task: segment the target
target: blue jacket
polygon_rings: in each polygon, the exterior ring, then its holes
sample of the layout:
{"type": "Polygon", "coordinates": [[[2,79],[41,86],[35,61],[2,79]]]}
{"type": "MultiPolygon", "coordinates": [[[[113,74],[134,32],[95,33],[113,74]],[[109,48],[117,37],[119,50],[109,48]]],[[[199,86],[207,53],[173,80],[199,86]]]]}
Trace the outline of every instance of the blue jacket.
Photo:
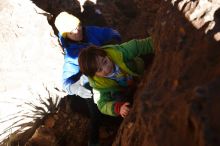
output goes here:
{"type": "Polygon", "coordinates": [[[64,56],[63,75],[62,77],[63,81],[63,87],[66,92],[70,95],[74,94],[70,91],[70,85],[71,85],[77,81],[78,81],[82,74],[81,75],[80,69],[78,63],[78,56],[81,49],[86,47],[90,45],[95,45],[100,46],[105,44],[112,40],[116,40],[117,42],[121,42],[121,37],[119,33],[115,30],[110,28],[105,27],[89,26],[85,26],[84,29],[83,38],[84,36],[84,41],[82,42],[74,42],[64,38],[59,34],[59,39],[62,46],[64,50],[65,55],[64,56]]]}

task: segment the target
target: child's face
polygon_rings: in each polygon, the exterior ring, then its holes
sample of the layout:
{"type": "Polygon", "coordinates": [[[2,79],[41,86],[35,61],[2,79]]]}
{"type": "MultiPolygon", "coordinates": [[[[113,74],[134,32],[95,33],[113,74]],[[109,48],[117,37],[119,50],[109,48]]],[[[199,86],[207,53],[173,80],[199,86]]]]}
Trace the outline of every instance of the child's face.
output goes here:
{"type": "Polygon", "coordinates": [[[82,41],[83,37],[82,28],[82,26],[79,26],[77,27],[70,32],[67,33],[67,38],[71,39],[69,40],[78,41],[82,41]]]}
{"type": "Polygon", "coordinates": [[[113,62],[106,56],[107,57],[98,56],[96,59],[98,67],[98,69],[96,73],[95,74],[95,75],[100,77],[104,77],[112,73],[114,68],[113,62]]]}

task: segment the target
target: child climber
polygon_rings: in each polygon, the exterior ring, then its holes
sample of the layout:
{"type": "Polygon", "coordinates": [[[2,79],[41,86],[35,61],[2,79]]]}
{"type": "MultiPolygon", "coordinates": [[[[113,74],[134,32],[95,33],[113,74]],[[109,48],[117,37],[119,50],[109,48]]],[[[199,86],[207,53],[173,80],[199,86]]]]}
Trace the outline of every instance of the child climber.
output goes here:
{"type": "Polygon", "coordinates": [[[142,74],[144,70],[144,61],[138,56],[143,55],[150,54],[154,53],[153,43],[151,37],[140,40],[132,40],[128,42],[124,43],[120,45],[109,45],[101,47],[93,46],[84,49],[80,52],[79,59],[80,71],[81,69],[82,73],[89,77],[89,84],[93,87],[94,99],[100,111],[104,114],[112,116],[116,116],[120,115],[123,117],[127,116],[129,109],[129,102],[126,102],[125,94],[134,83],[135,78],[142,74]]]}
{"type": "Polygon", "coordinates": [[[59,35],[59,40],[64,50],[64,54],[63,77],[63,86],[65,91],[74,98],[74,96],[78,96],[82,98],[86,99],[89,108],[91,121],[90,132],[89,137],[89,145],[94,145],[94,146],[98,145],[99,130],[100,120],[100,113],[96,105],[93,100],[92,95],[90,88],[92,88],[87,86],[88,81],[87,77],[83,76],[79,69],[78,60],[78,56],[80,51],[84,48],[90,45],[95,45],[99,46],[107,43],[114,40],[118,43],[121,39],[120,34],[116,30],[109,28],[105,27],[87,26],[82,26],[80,20],[76,17],[66,12],[62,12],[55,18],[55,25],[59,32],[58,37],[59,35]]]}

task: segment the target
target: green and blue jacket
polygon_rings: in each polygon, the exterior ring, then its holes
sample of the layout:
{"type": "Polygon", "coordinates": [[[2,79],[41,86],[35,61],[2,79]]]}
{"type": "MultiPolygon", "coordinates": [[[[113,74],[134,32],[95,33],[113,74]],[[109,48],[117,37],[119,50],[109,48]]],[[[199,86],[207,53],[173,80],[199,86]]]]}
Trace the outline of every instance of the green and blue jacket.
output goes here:
{"type": "MultiPolygon", "coordinates": [[[[143,60],[139,58],[140,55],[144,55],[154,53],[153,43],[151,37],[148,37],[148,38],[140,40],[132,40],[119,45],[109,45],[101,47],[107,52],[107,55],[113,62],[115,64],[125,73],[131,76],[137,76],[141,75],[144,71],[144,64],[143,60]]],[[[94,77],[89,77],[89,82],[91,87],[93,87],[94,99],[95,103],[97,104],[100,111],[104,114],[110,115],[111,116],[115,116],[119,115],[120,106],[122,105],[120,99],[122,98],[118,99],[111,95],[113,95],[118,92],[119,92],[125,88],[127,87],[121,86],[120,86],[118,82],[112,79],[104,77],[92,76],[94,77]]]]}

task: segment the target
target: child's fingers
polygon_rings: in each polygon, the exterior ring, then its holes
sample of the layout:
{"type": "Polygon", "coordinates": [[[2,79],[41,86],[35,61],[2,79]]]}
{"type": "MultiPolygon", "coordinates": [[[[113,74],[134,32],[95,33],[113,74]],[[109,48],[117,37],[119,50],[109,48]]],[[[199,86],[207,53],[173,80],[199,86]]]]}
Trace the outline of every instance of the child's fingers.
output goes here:
{"type": "Polygon", "coordinates": [[[121,112],[122,117],[125,117],[126,113],[124,110],[121,112]]]}
{"type": "Polygon", "coordinates": [[[128,113],[123,113],[122,116],[123,118],[127,116],[128,113]]]}
{"type": "Polygon", "coordinates": [[[131,104],[128,102],[127,102],[122,105],[120,113],[123,118],[128,115],[128,113],[130,109],[128,106],[131,104]]]}
{"type": "Polygon", "coordinates": [[[123,110],[121,114],[123,118],[124,117],[128,115],[128,111],[127,110],[123,110]]]}
{"type": "Polygon", "coordinates": [[[129,108],[124,108],[123,111],[127,113],[129,112],[129,108]]]}
{"type": "Polygon", "coordinates": [[[129,106],[130,104],[131,103],[128,102],[124,103],[125,106],[129,106]]]}
{"type": "Polygon", "coordinates": [[[122,111],[127,112],[130,110],[129,108],[125,106],[125,107],[122,108],[122,111]]]}

